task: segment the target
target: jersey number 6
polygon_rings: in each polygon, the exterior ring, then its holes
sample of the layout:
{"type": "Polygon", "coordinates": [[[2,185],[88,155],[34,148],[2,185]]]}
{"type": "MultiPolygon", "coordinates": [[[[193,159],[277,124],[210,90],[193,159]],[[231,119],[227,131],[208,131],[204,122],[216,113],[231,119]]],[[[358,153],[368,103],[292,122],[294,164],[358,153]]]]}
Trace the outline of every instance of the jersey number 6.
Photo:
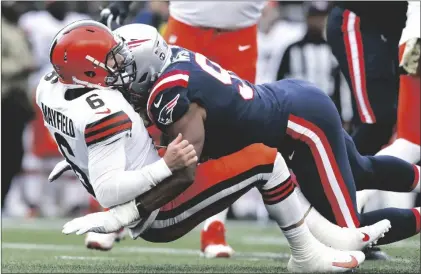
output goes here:
{"type": "Polygon", "coordinates": [[[86,97],[86,101],[92,109],[96,109],[101,107],[105,105],[105,103],[99,98],[94,99],[92,98],[97,97],[100,95],[96,94],[89,95],[91,96],[86,97]]]}
{"type": "Polygon", "coordinates": [[[56,141],[58,145],[58,147],[61,153],[71,167],[72,169],[89,193],[95,197],[95,194],[87,176],[80,168],[71,161],[65,151],[65,149],[69,155],[70,153],[70,156],[75,157],[74,153],[69,144],[63,136],[58,133],[54,133],[54,136],[56,141]]]}
{"type": "Polygon", "coordinates": [[[223,83],[227,85],[233,85],[233,80],[237,80],[239,83],[237,87],[240,95],[246,100],[252,100],[254,95],[253,89],[246,84],[237,76],[235,74],[224,69],[218,64],[209,60],[203,55],[199,53],[195,53],[195,60],[198,65],[205,71],[223,83]],[[209,65],[208,62],[211,64],[213,65],[209,65]]]}

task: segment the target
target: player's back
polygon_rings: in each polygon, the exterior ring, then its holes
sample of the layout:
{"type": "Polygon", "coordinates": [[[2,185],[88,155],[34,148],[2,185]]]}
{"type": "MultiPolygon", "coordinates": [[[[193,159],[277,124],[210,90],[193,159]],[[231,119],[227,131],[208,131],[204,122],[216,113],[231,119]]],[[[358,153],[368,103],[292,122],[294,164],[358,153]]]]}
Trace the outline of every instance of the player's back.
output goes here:
{"type": "Polygon", "coordinates": [[[203,155],[214,158],[234,152],[250,144],[263,142],[272,146],[276,146],[285,131],[287,120],[288,107],[286,97],[287,91],[281,91],[276,86],[266,85],[254,85],[241,79],[233,73],[225,70],[202,55],[180,48],[174,48],[173,53],[173,62],[165,70],[152,89],[148,105],[149,113],[157,123],[158,127],[163,129],[179,119],[188,109],[190,103],[194,102],[206,109],[206,116],[205,127],[206,137],[203,155]]]}
{"type": "Polygon", "coordinates": [[[36,100],[43,114],[44,123],[55,140],[61,153],[72,167],[84,186],[91,194],[95,195],[89,179],[89,150],[95,150],[99,153],[103,145],[109,144],[124,136],[128,136],[125,143],[126,159],[125,170],[133,170],[156,161],[160,158],[139,116],[132,108],[119,91],[110,89],[103,89],[71,88],[59,82],[55,73],[48,73],[40,82],[37,89],[36,100]]]}

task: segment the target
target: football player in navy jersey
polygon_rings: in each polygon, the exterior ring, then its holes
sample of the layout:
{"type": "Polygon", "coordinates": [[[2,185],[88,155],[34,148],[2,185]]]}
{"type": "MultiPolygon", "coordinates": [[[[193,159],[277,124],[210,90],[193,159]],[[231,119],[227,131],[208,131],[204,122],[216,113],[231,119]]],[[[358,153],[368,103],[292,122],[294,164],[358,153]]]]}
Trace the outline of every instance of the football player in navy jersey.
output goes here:
{"type": "MultiPolygon", "coordinates": [[[[390,156],[362,156],[358,153],[350,136],[342,129],[340,117],[332,101],[320,90],[310,83],[299,80],[286,80],[260,85],[254,85],[241,79],[234,73],[224,69],[201,54],[192,52],[183,48],[173,47],[162,53],[171,56],[155,76],[152,87],[141,86],[145,84],[132,85],[132,91],[145,99],[147,115],[158,127],[172,139],[180,133],[193,144],[198,155],[207,158],[215,159],[240,150],[248,145],[255,143],[263,143],[267,146],[277,148],[281,153],[296,176],[302,192],[309,202],[328,220],[342,227],[356,227],[373,224],[384,219],[390,219],[393,229],[379,243],[383,244],[393,242],[413,235],[419,232],[420,208],[404,209],[391,208],[358,215],[356,204],[355,191],[363,189],[377,189],[402,192],[420,192],[420,167],[390,156]]],[[[133,49],[137,63],[148,69],[157,51],[152,51],[152,56],[148,56],[145,50],[133,49]]],[[[125,28],[133,33],[132,26],[123,26],[119,32],[125,38],[125,28]]],[[[144,74],[147,70],[138,67],[137,74],[144,74]]],[[[131,35],[143,36],[139,25],[138,31],[131,35]]]]}
{"type": "MultiPolygon", "coordinates": [[[[168,47],[155,29],[144,25],[128,25],[121,28],[119,33],[126,42],[103,57],[110,75],[107,79],[107,85],[121,90],[139,111],[146,111],[150,119],[171,138],[180,132],[194,146],[197,154],[209,159],[227,159],[227,155],[236,154],[235,160],[212,166],[197,177],[198,182],[208,175],[210,180],[219,180],[218,184],[207,183],[210,187],[198,193],[195,183],[177,198],[179,204],[170,202],[161,209],[152,225],[141,235],[144,239],[158,241],[168,229],[183,222],[190,226],[196,221],[198,210],[203,206],[204,215],[214,214],[223,209],[217,205],[235,201],[246,187],[255,186],[261,191],[266,207],[282,229],[291,246],[292,255],[288,269],[295,271],[341,271],[355,267],[360,260],[360,254],[339,253],[325,247],[317,252],[311,251],[306,256],[297,251],[302,243],[296,240],[306,234],[306,227],[300,214],[293,218],[289,209],[297,210],[296,195],[288,170],[284,164],[284,157],[294,172],[307,199],[329,220],[343,227],[359,227],[360,223],[375,223],[379,225],[363,233],[362,241],[370,241],[372,237],[380,238],[389,229],[389,221],[380,221],[388,217],[394,222],[405,221],[413,226],[404,230],[397,228],[391,237],[385,238],[385,242],[412,236],[419,227],[419,209],[410,210],[388,209],[359,216],[355,210],[355,191],[354,176],[361,188],[377,187],[419,191],[419,167],[410,165],[392,157],[362,157],[357,153],[353,144],[341,127],[339,115],[330,99],[321,91],[307,82],[296,80],[286,80],[264,85],[254,86],[209,60],[205,56],[180,48],[168,47]],[[249,151],[242,153],[250,144],[262,143],[279,151],[275,161],[282,164],[281,172],[277,170],[275,178],[257,177],[261,184],[251,185],[247,177],[254,168],[246,163],[252,161],[249,151]],[[135,57],[135,66],[118,52],[127,45],[135,57]],[[397,187],[392,182],[394,178],[399,178],[402,184],[397,187]]],[[[83,218],[69,223],[65,229],[67,233],[93,231],[111,232],[96,218],[93,222],[83,218]],[[79,232],[78,226],[85,227],[79,232]]],[[[184,172],[191,180],[195,180],[196,166],[184,172]]],[[[102,46],[100,41],[92,41],[92,45],[102,46]]],[[[264,147],[253,152],[266,153],[264,147]]],[[[113,213],[102,212],[101,217],[113,213]]],[[[173,229],[171,233],[177,233],[179,229],[173,229]]]]}
{"type": "MultiPolygon", "coordinates": [[[[137,94],[145,98],[148,117],[164,132],[172,138],[180,133],[195,146],[196,152],[207,158],[215,159],[237,151],[252,143],[263,143],[268,146],[277,148],[284,157],[296,176],[302,191],[311,204],[329,220],[343,227],[357,227],[373,223],[386,218],[391,219],[393,229],[381,242],[385,243],[413,235],[418,232],[419,209],[410,210],[388,209],[360,215],[356,212],[355,197],[356,189],[379,189],[406,192],[412,191],[419,192],[419,167],[393,157],[364,157],[357,152],[351,138],[342,128],[339,115],[331,100],[318,88],[307,82],[299,80],[286,80],[260,85],[253,85],[241,79],[233,73],[224,69],[201,54],[175,47],[164,53],[171,56],[150,88],[138,88],[137,94]],[[402,225],[393,226],[393,222],[411,223],[411,229],[402,229],[402,225]]],[[[151,57],[141,56],[133,49],[137,63],[146,64],[151,57]]]]}

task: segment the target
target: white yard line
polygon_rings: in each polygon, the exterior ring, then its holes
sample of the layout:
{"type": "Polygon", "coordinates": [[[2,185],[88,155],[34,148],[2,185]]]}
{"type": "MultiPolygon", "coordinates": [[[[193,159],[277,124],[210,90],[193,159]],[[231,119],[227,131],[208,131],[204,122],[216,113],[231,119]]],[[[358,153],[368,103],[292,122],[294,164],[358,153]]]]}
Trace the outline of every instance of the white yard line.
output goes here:
{"type": "Polygon", "coordinates": [[[53,258],[63,260],[113,260],[116,258],[108,257],[95,257],[77,256],[56,256],[53,258]]]}
{"type": "MultiPolygon", "coordinates": [[[[120,253],[142,253],[153,254],[176,255],[195,256],[199,256],[200,254],[199,250],[193,249],[165,248],[141,247],[114,247],[113,250],[120,253]]],[[[28,244],[22,243],[2,242],[2,250],[9,249],[32,250],[66,251],[83,251],[87,249],[80,245],[66,245],[44,244],[28,244]]],[[[234,256],[238,258],[245,258],[268,259],[285,259],[289,258],[289,254],[285,253],[256,252],[237,252],[234,256]]]]}

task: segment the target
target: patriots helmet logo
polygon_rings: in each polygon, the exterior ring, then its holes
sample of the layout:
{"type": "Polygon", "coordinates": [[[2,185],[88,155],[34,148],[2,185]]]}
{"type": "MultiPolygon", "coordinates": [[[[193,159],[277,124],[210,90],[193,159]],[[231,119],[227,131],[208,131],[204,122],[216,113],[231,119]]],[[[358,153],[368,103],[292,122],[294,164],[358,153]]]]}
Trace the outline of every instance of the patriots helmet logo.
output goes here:
{"type": "Polygon", "coordinates": [[[180,96],[180,94],[176,94],[178,95],[174,98],[163,107],[159,113],[158,122],[163,125],[168,125],[172,123],[173,123],[172,114],[173,116],[173,111],[177,103],[180,96]]]}

